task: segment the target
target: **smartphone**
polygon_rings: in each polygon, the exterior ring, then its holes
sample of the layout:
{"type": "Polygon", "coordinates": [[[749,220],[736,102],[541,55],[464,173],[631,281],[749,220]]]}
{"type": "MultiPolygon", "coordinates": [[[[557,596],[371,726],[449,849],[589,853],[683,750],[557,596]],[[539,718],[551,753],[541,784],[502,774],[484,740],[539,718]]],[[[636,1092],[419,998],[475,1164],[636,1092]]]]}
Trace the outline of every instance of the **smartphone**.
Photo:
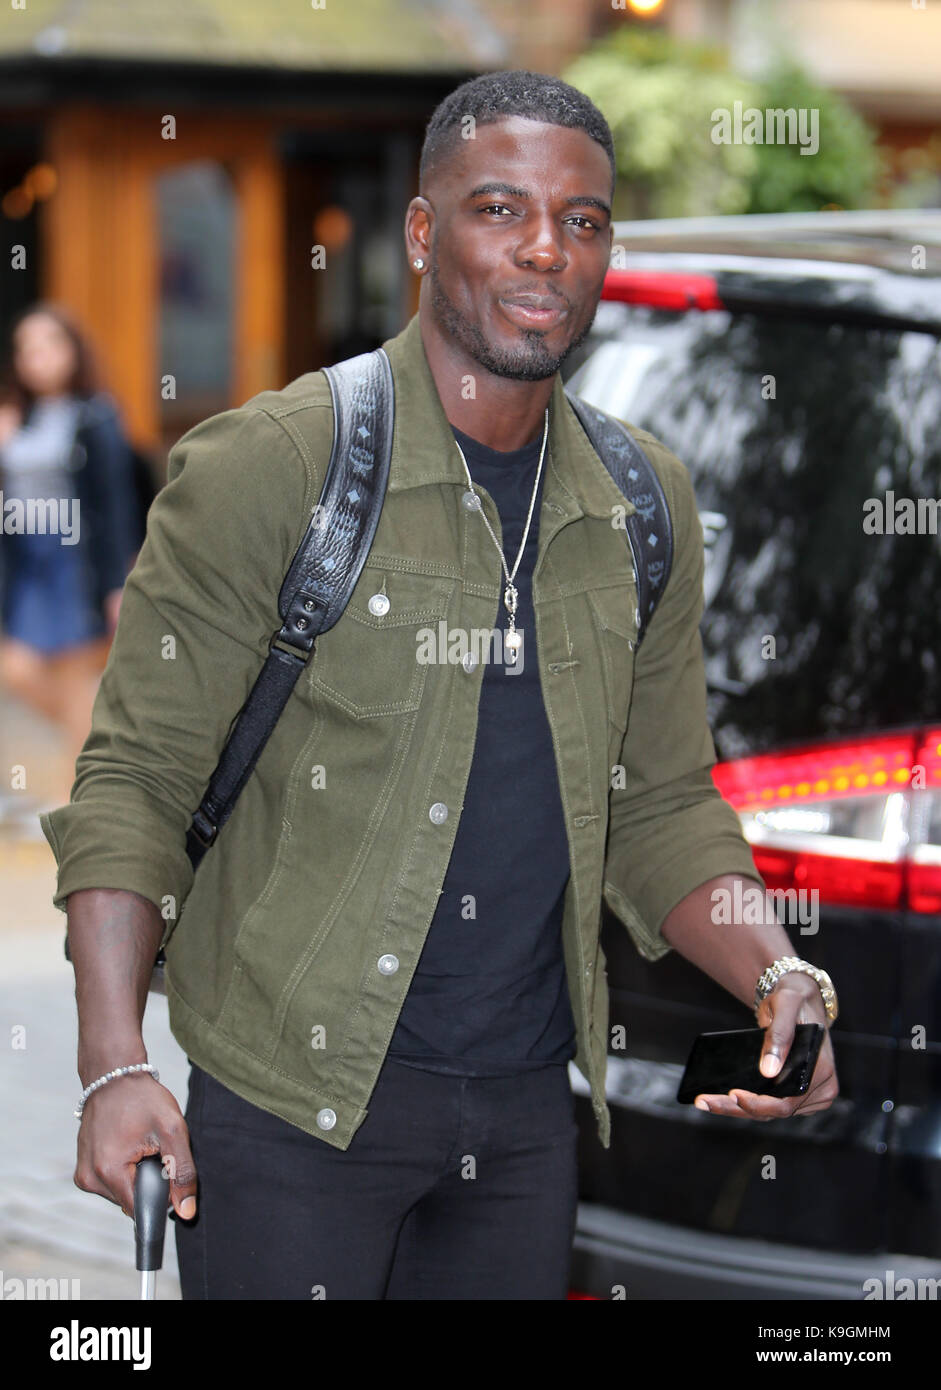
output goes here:
{"type": "Polygon", "coordinates": [[[781,1071],[774,1077],[764,1077],[758,1066],[766,1030],[761,1028],[704,1033],[695,1038],[677,1093],[678,1102],[692,1103],[699,1094],[724,1094],[736,1088],[756,1093],[782,1097],[805,1094],[813,1074],[825,1031],[822,1025],[807,1023],[796,1025],[793,1041],[781,1071]]]}

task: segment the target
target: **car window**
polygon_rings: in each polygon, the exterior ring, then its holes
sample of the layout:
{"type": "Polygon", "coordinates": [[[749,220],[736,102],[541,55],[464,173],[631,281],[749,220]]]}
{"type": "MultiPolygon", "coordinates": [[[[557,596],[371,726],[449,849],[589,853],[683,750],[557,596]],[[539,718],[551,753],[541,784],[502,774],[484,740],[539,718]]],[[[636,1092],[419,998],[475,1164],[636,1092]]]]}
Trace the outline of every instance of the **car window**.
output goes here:
{"type": "Polygon", "coordinates": [[[703,635],[710,692],[710,717],[720,757],[733,757],[799,740],[896,726],[941,716],[941,527],[934,502],[941,493],[941,346],[931,334],[713,311],[681,314],[606,303],[585,348],[594,348],[569,383],[588,400],[661,438],[689,468],[697,495],[707,549],[703,635]],[[899,532],[911,522],[920,532],[899,532]]]}

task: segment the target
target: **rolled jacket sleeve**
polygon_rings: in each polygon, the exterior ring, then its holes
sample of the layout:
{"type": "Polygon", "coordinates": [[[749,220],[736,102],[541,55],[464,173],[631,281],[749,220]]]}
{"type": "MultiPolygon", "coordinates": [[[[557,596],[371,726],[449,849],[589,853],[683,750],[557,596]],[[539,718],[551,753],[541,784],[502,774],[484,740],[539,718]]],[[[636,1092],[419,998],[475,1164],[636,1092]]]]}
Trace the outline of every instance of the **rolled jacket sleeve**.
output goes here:
{"type": "Polygon", "coordinates": [[[667,586],[637,653],[629,718],[621,750],[624,787],[611,790],[604,892],[605,902],[627,928],[640,955],[654,962],[672,949],[660,930],[665,917],[684,897],[709,879],[725,874],[739,874],[760,880],[736,812],[718,793],[710,772],[717,758],[706,715],[706,685],[699,625],[703,608],[703,538],[692,484],[685,466],[653,436],[638,430],[632,431],[654,465],[664,487],[674,526],[674,559],[667,586]]]}
{"type": "Polygon", "coordinates": [[[315,473],[280,420],[251,404],[206,419],[180,439],[168,458],[168,482],[151,504],[145,540],[125,586],[118,626],[94,705],[91,729],[78,758],[70,802],[39,817],[59,867],[54,905],[64,911],[69,893],[100,886],[134,891],[164,910],[170,897],[177,915],[193,883],[193,870],[185,847],[186,833],[230,729],[268,653],[268,641],[280,622],[277,600],[284,574],[305,530],[314,498],[315,473]]]}

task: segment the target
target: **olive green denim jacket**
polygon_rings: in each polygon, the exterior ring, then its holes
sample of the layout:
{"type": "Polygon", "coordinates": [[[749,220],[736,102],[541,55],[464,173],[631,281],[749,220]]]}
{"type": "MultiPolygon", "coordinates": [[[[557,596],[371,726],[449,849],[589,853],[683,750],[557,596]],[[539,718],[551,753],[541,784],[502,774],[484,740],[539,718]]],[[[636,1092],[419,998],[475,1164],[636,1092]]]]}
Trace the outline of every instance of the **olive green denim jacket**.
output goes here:
{"type": "MultiPolygon", "coordinates": [[[[186,829],[281,620],[276,606],[281,582],[318,500],[332,441],[332,403],[324,374],[310,373],[196,425],[171,450],[167,484],[151,506],[146,539],[126,584],[120,617],[68,804],[40,817],[58,864],[57,908],[75,891],[95,886],[131,890],[152,901],[164,914],[170,1028],[190,1058],[243,1098],[343,1150],[361,1125],[435,910],[460,818],[473,751],[483,665],[416,660],[420,628],[491,629],[498,624],[503,573],[482,519],[465,505],[466,476],[426,358],[417,316],[386,346],[395,381],[396,415],[389,485],[371,553],[341,620],[321,638],[237,804],[195,877],[185,849],[186,829]],[[373,613],[368,600],[379,592],[390,600],[387,612],[373,613]]],[[[564,901],[564,958],[577,1035],[576,1065],[589,1083],[601,1143],[610,1145],[610,1117],[605,1097],[609,992],[599,934],[603,896],[645,958],[654,961],[671,949],[659,930],[666,914],[695,887],[724,872],[756,875],[736,814],[714,789],[700,637],[704,548],[692,487],[684,466],[652,435],[634,430],[662,479],[674,521],[676,559],[644,642],[636,649],[636,589],[621,509],[631,510],[582,431],[555,378],[533,585],[537,658],[567,825],[571,871],[564,901]]],[[[496,506],[481,488],[485,513],[502,540],[496,506]]]]}

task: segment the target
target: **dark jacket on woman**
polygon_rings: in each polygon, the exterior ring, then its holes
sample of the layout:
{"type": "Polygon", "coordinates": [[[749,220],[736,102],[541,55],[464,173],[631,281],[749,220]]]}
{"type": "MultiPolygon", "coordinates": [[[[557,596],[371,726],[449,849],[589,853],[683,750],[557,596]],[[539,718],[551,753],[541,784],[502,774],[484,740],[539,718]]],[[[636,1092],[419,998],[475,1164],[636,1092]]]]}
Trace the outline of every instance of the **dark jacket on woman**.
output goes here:
{"type": "MultiPolygon", "coordinates": [[[[144,537],[143,509],[135,479],[135,456],[125,436],[115,402],[109,393],[102,391],[82,401],[72,450],[67,466],[79,505],[79,549],[87,561],[92,585],[92,600],[101,611],[105,595],[112,590],[121,588],[144,537]]],[[[0,526],[0,587],[3,581],[3,554],[7,538],[0,526]]],[[[28,425],[32,410],[26,412],[24,423],[28,425]]]]}
{"type": "Polygon", "coordinates": [[[101,392],[83,402],[70,465],[74,472],[76,492],[81,502],[81,545],[85,546],[95,580],[95,600],[100,606],[109,591],[121,588],[145,535],[135,482],[133,452],[124,434],[114,401],[106,392],[101,392]]]}

